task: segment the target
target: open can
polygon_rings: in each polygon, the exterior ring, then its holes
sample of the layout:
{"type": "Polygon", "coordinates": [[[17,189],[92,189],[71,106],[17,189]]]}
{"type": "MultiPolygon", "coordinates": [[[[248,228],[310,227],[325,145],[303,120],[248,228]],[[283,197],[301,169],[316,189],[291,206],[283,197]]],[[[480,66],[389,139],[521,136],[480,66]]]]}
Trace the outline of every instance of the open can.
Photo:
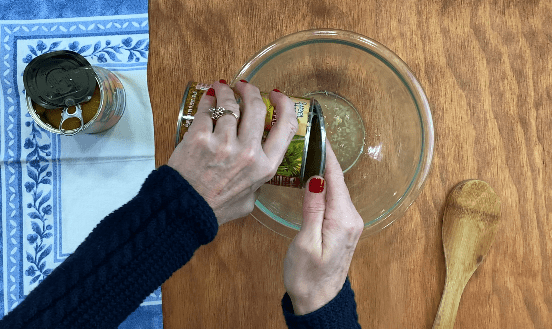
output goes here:
{"type": "Polygon", "coordinates": [[[114,73],[101,67],[92,66],[83,56],[75,52],[62,50],[48,53],[38,56],[29,63],[25,69],[23,77],[26,93],[27,109],[34,121],[42,128],[53,133],[70,136],[81,132],[90,134],[102,132],[114,126],[122,116],[126,107],[126,98],[123,85],[114,73]]]}
{"type": "MultiPolygon", "coordinates": [[[[315,175],[323,176],[325,170],[326,148],[326,135],[323,112],[316,99],[288,96],[295,103],[295,110],[299,126],[275,175],[267,184],[300,188],[304,187],[309,178],[315,175]]],[[[204,93],[213,86],[206,84],[194,82],[189,82],[184,93],[177,122],[175,142],[175,148],[180,143],[191,124],[198,109],[199,102],[204,93]]],[[[267,108],[264,131],[262,141],[264,143],[272,127],[277,121],[277,113],[269,98],[269,93],[261,92],[261,96],[267,108]]],[[[236,94],[237,103],[242,106],[241,97],[236,94]]]]}

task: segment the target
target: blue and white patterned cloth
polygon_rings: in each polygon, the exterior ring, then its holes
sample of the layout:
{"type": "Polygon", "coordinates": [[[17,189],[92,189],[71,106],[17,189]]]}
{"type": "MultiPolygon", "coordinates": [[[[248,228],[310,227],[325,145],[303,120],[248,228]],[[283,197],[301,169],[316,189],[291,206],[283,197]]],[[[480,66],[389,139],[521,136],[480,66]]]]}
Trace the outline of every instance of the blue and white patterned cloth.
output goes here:
{"type": "MultiPolygon", "coordinates": [[[[80,244],[99,221],[132,198],[155,165],[154,156],[153,118],[148,93],[146,75],[149,41],[147,0],[124,1],[102,0],[48,1],[38,0],[2,1],[0,8],[0,220],[1,225],[0,246],[0,319],[12,309],[80,244]],[[32,59],[41,54],[58,50],[71,50],[80,53],[94,66],[101,66],[115,73],[125,87],[127,106],[122,118],[114,127],[103,133],[91,135],[81,134],[70,137],[49,133],[35,124],[27,111],[22,75],[25,67],[32,59]]],[[[161,293],[159,287],[119,328],[162,328],[161,293]]]]}

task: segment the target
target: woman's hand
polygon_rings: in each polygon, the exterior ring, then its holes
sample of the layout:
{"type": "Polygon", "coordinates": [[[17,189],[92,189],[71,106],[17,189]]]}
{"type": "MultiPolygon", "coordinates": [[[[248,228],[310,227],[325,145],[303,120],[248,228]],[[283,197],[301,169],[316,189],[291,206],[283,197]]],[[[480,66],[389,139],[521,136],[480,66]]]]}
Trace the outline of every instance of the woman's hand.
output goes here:
{"type": "Polygon", "coordinates": [[[363,230],[364,224],[363,220],[354,207],[344,180],[342,170],[328,140],[326,140],[327,149],[325,181],[319,176],[312,177],[307,184],[308,188],[305,194],[303,205],[303,222],[300,231],[289,246],[284,263],[284,284],[292,302],[295,314],[300,315],[310,313],[320,308],[332,300],[340,291],[344,285],[355,248],[363,230]],[[318,193],[310,192],[311,184],[318,193]]]}
{"type": "Polygon", "coordinates": [[[227,84],[218,82],[213,84],[216,97],[204,94],[198,105],[198,110],[191,126],[169,159],[168,164],[180,173],[207,202],[213,210],[220,225],[231,220],[248,215],[253,210],[258,188],[274,176],[297,129],[298,125],[293,103],[286,95],[272,90],[269,97],[278,114],[278,120],[272,128],[264,144],[261,144],[267,108],[263,102],[258,88],[251,84],[243,82],[236,83],[235,89],[241,96],[243,104],[243,113],[240,114],[240,108],[235,99],[233,90],[227,84]],[[239,131],[237,119],[232,115],[224,115],[217,120],[215,128],[208,109],[220,106],[240,115],[239,131]]]}

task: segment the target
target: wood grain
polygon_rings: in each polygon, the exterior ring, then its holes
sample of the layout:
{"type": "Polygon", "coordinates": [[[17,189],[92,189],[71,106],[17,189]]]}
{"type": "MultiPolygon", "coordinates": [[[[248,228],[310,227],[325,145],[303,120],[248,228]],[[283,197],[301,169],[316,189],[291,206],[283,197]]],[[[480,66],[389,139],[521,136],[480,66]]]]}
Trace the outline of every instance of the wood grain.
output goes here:
{"type": "MultiPolygon", "coordinates": [[[[189,80],[210,82],[222,78],[229,80],[254,53],[277,38],[297,31],[319,27],[351,30],[379,41],[396,53],[408,64],[426,91],[432,110],[436,136],[433,166],[423,191],[403,217],[388,228],[358,245],[349,273],[358,306],[359,319],[363,328],[430,328],[437,311],[445,279],[445,265],[441,239],[441,221],[447,193],[460,181],[475,178],[487,181],[502,199],[503,220],[490,253],[465,288],[454,328],[552,328],[552,188],[552,2],[548,0],[515,1],[511,0],[465,1],[407,0],[325,1],[285,0],[272,2],[207,0],[150,0],[150,51],[148,82],[155,123],[157,165],[165,164],[172,152],[177,114],[184,87],[189,80]]],[[[278,236],[248,217],[224,225],[212,243],[199,249],[190,262],[163,285],[164,328],[286,328],[280,305],[284,289],[282,280],[283,260],[290,240],[278,236]]]]}

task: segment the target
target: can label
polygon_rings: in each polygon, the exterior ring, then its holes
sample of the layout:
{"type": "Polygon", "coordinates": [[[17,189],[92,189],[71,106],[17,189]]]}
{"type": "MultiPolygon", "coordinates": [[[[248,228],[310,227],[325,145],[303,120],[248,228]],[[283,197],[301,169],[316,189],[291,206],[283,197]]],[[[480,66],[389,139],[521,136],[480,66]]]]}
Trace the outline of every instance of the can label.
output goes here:
{"type": "MultiPolygon", "coordinates": [[[[289,146],[276,174],[267,184],[299,188],[301,185],[301,179],[300,175],[306,156],[304,155],[306,142],[307,128],[309,125],[309,116],[312,99],[288,96],[294,103],[298,124],[298,129],[289,146]]],[[[177,128],[175,146],[176,147],[190,127],[197,112],[200,99],[207,90],[213,86],[195,82],[190,82],[187,87],[183,98],[177,123],[177,128]]],[[[278,120],[278,114],[269,98],[269,93],[261,92],[261,96],[267,109],[263,134],[262,141],[264,143],[271,129],[278,120]]],[[[237,102],[241,105],[241,100],[238,94],[236,97],[237,102]]]]}

